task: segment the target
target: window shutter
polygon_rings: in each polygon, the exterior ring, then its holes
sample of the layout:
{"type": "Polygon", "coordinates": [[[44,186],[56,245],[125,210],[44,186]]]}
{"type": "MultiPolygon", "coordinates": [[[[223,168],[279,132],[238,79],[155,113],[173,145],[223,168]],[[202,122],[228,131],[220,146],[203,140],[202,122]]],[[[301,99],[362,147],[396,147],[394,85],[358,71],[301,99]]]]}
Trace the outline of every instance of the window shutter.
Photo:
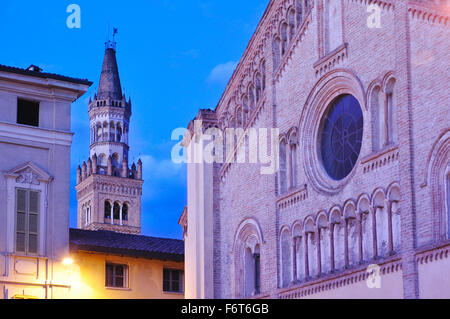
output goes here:
{"type": "Polygon", "coordinates": [[[28,252],[32,254],[37,254],[38,252],[38,244],[37,235],[29,235],[29,239],[28,252]]]}
{"type": "Polygon", "coordinates": [[[39,204],[39,192],[34,191],[30,191],[30,213],[34,214],[38,214],[39,204]]]}
{"type": "Polygon", "coordinates": [[[39,215],[39,202],[40,192],[21,189],[17,189],[16,194],[16,251],[23,253],[37,254],[38,252],[39,215]]]}
{"type": "Polygon", "coordinates": [[[39,192],[33,191],[29,191],[29,207],[28,230],[29,235],[28,240],[28,252],[32,254],[38,254],[38,224],[39,202],[39,192]]]}
{"type": "Polygon", "coordinates": [[[18,189],[16,193],[16,211],[17,209],[16,216],[16,251],[26,253],[26,223],[27,201],[27,190],[18,189]]]}

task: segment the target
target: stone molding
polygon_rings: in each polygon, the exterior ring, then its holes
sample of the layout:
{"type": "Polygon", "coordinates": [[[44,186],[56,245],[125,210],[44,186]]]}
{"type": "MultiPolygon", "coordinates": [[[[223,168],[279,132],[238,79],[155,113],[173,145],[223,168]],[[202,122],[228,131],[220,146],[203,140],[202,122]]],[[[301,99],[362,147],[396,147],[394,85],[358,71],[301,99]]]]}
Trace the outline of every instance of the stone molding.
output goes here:
{"type": "Polygon", "coordinates": [[[372,154],[366,157],[361,160],[361,164],[363,167],[363,173],[365,174],[376,170],[384,166],[389,165],[395,162],[398,162],[400,155],[399,151],[397,146],[392,146],[384,149],[378,152],[372,154]]]}
{"type": "Polygon", "coordinates": [[[291,194],[287,195],[283,195],[277,202],[278,209],[281,211],[292,206],[299,206],[297,205],[308,198],[308,194],[307,185],[306,186],[305,184],[303,188],[292,191],[291,194]]]}
{"type": "Polygon", "coordinates": [[[72,143],[72,139],[74,134],[70,132],[54,130],[36,127],[27,126],[14,123],[0,122],[0,137],[4,137],[23,140],[28,144],[28,143],[32,142],[48,144],[54,144],[62,146],[66,146],[70,147],[72,143]]]}

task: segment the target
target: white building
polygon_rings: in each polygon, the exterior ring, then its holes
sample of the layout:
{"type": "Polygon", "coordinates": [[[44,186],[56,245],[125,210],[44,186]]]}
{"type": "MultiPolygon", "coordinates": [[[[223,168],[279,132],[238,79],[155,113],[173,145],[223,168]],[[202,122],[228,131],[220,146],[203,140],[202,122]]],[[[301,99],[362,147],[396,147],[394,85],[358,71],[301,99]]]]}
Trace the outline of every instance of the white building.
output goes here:
{"type": "Polygon", "coordinates": [[[63,263],[69,252],[69,203],[70,181],[70,151],[73,133],[71,131],[71,104],[85,93],[92,83],[86,80],[76,79],[53,74],[42,73],[40,69],[34,66],[24,69],[0,66],[0,262],[0,298],[63,298],[68,296],[67,270],[63,263]]]}

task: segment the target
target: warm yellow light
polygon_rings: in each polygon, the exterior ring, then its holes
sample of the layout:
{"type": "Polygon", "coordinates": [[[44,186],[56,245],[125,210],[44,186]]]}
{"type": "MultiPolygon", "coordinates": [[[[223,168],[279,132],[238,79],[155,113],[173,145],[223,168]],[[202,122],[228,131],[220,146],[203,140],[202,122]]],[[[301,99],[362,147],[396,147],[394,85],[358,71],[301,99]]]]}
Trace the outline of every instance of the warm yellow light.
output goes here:
{"type": "Polygon", "coordinates": [[[68,266],[72,265],[74,261],[73,260],[73,259],[69,257],[70,258],[65,258],[63,261],[63,265],[68,266]]]}

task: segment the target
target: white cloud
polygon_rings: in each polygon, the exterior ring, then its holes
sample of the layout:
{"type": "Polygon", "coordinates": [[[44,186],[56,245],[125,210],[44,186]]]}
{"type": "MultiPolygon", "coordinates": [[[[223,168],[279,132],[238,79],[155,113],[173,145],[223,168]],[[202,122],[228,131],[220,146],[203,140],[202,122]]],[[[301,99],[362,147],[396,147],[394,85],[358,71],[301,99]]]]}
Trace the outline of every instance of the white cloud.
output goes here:
{"type": "Polygon", "coordinates": [[[211,84],[226,84],[230,79],[233,73],[236,68],[238,63],[233,61],[231,61],[226,63],[217,65],[210,73],[207,79],[207,82],[211,84]]]}
{"type": "Polygon", "coordinates": [[[167,159],[159,160],[150,155],[145,155],[140,157],[140,158],[143,163],[143,180],[144,178],[143,202],[156,199],[162,196],[162,192],[170,192],[171,189],[175,189],[186,185],[186,172],[185,165],[178,165],[167,159]]]}
{"type": "Polygon", "coordinates": [[[172,179],[178,176],[182,176],[184,165],[179,165],[174,163],[169,159],[159,160],[150,155],[145,155],[140,157],[140,158],[143,163],[143,168],[144,180],[147,179],[153,180],[158,179],[172,179]]]}

